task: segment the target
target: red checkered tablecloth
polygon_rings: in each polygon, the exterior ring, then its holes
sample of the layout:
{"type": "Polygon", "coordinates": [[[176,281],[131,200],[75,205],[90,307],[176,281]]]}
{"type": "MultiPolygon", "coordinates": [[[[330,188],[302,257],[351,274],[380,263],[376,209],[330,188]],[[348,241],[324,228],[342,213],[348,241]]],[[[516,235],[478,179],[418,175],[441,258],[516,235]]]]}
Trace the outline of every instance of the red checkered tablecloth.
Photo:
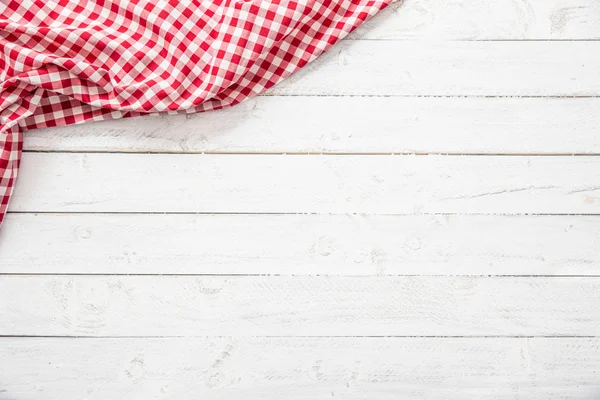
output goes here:
{"type": "Polygon", "coordinates": [[[21,153],[23,130],[158,113],[199,112],[231,106],[272,86],[308,63],[375,13],[386,6],[391,0],[286,1],[235,0],[3,0],[0,4],[0,125],[0,224],[4,216],[17,175],[21,153]]]}

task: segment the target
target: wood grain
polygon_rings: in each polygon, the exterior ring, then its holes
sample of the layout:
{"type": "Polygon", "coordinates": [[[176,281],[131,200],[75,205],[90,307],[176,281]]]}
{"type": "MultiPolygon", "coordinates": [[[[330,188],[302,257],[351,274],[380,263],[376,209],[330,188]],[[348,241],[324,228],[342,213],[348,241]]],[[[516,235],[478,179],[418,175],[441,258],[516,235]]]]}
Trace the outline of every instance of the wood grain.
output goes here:
{"type": "Polygon", "coordinates": [[[539,400],[554,399],[595,399],[600,393],[598,378],[600,359],[600,342],[597,338],[312,338],[210,338],[136,339],[90,339],[0,338],[0,374],[3,378],[0,399],[36,400],[42,397],[47,400],[78,399],[161,399],[194,398],[226,400],[233,399],[366,399],[415,399],[462,400],[466,398],[539,400]]]}
{"type": "Polygon", "coordinates": [[[600,41],[560,41],[428,42],[398,41],[343,41],[310,64],[267,92],[274,95],[361,95],[384,96],[599,96],[600,92],[600,41]]]}
{"type": "Polygon", "coordinates": [[[199,215],[9,214],[0,233],[0,273],[28,274],[53,273],[84,274],[208,274],[219,275],[242,274],[309,275],[600,275],[600,216],[475,216],[455,215],[382,216],[372,215],[199,215]]]}
{"type": "Polygon", "coordinates": [[[430,277],[294,277],[270,276],[212,277],[173,276],[2,276],[0,280],[0,335],[85,336],[204,336],[208,335],[275,336],[583,336],[600,335],[600,278],[590,277],[534,278],[430,277]]]}
{"type": "Polygon", "coordinates": [[[152,116],[29,131],[25,135],[25,150],[62,151],[212,153],[434,153],[475,154],[600,154],[600,98],[455,98],[349,97],[275,97],[257,97],[230,109],[191,115],[167,116],[152,116]]]}
{"type": "Polygon", "coordinates": [[[557,40],[600,39],[600,2],[593,0],[525,0],[513,1],[491,0],[403,0],[393,4],[358,29],[351,37],[352,39],[390,40],[557,40]]]}
{"type": "Polygon", "coordinates": [[[25,153],[16,189],[9,210],[24,212],[110,212],[337,213],[409,214],[418,213],[503,213],[600,214],[600,157],[511,157],[405,156],[201,155],[25,153]]]}

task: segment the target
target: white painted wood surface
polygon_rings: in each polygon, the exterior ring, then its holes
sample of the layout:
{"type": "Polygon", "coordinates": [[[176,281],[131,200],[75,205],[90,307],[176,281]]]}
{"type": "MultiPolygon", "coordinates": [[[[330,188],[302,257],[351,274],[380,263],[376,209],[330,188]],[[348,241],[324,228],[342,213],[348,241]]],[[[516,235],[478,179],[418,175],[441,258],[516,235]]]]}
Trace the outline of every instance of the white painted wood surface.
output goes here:
{"type": "Polygon", "coordinates": [[[600,98],[515,98],[431,97],[413,98],[391,97],[299,97],[264,96],[249,100],[235,107],[208,113],[174,116],[153,116],[45,129],[27,132],[24,145],[27,150],[51,151],[214,153],[392,153],[515,154],[600,154],[600,98]]]}
{"type": "Polygon", "coordinates": [[[0,304],[4,304],[0,335],[85,336],[406,336],[600,336],[600,277],[427,277],[237,276],[224,277],[164,276],[5,276],[0,282],[0,304]]]}
{"type": "Polygon", "coordinates": [[[600,41],[480,41],[460,42],[428,41],[343,41],[300,71],[267,92],[276,95],[448,96],[600,96],[600,56],[600,41]]]}
{"type": "Polygon", "coordinates": [[[422,398],[444,400],[525,398],[530,400],[565,399],[594,399],[600,391],[597,372],[600,357],[599,338],[274,338],[212,338],[101,339],[0,338],[0,375],[15,378],[5,382],[0,398],[30,400],[96,399],[101,400],[125,397],[132,399],[180,399],[184,398],[277,400],[282,399],[413,399],[422,398]]]}
{"type": "Polygon", "coordinates": [[[42,399],[302,399],[597,399],[600,395],[600,215],[600,3],[596,0],[407,0],[393,5],[303,71],[261,97],[228,110],[193,116],[150,117],[28,132],[22,169],[9,216],[0,233],[0,400],[42,399]]]}
{"type": "Polygon", "coordinates": [[[406,0],[398,1],[356,31],[350,38],[377,40],[411,40],[415,39],[470,40],[553,40],[600,39],[600,2],[593,0],[524,0],[510,1],[488,0],[406,0]]]}
{"type": "Polygon", "coordinates": [[[251,275],[262,274],[285,275],[553,275],[600,275],[600,216],[415,215],[395,216],[360,215],[258,215],[238,214],[209,215],[171,214],[10,214],[0,235],[0,274],[162,274],[251,275]]]}
{"type": "Polygon", "coordinates": [[[361,213],[384,214],[434,213],[501,213],[600,214],[600,158],[584,156],[576,157],[489,157],[373,155],[316,156],[308,155],[229,155],[29,153],[24,155],[18,185],[11,203],[12,211],[31,212],[170,212],[235,213],[361,213]]]}

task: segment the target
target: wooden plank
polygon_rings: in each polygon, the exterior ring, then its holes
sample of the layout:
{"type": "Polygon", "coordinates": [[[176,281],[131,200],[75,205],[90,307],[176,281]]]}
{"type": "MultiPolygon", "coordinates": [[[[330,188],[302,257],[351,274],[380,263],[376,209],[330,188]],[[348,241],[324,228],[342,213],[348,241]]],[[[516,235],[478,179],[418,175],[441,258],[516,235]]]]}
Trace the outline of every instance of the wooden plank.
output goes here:
{"type": "Polygon", "coordinates": [[[597,373],[600,362],[600,340],[595,338],[263,338],[220,338],[98,339],[0,338],[0,374],[3,378],[1,399],[49,399],[151,399],[195,398],[224,400],[231,399],[331,399],[411,399],[422,398],[443,400],[472,398],[483,399],[595,399],[600,390],[597,373]]]}
{"type": "Polygon", "coordinates": [[[25,135],[25,149],[46,151],[155,152],[200,153],[397,153],[557,154],[599,154],[600,147],[600,98],[482,98],[322,97],[276,97],[262,96],[228,109],[192,115],[152,116],[29,131],[25,135]]]}
{"type": "Polygon", "coordinates": [[[600,95],[600,41],[572,41],[552,42],[544,41],[444,42],[396,41],[343,41],[306,67],[271,89],[268,93],[276,95],[364,95],[387,96],[595,96],[600,95]]]}
{"type": "Polygon", "coordinates": [[[5,276],[0,277],[0,335],[85,336],[204,336],[208,335],[279,336],[518,336],[586,336],[600,334],[600,278],[588,277],[537,278],[427,277],[296,277],[270,276],[206,277],[182,276],[5,276]]]}
{"type": "Polygon", "coordinates": [[[428,215],[411,216],[319,215],[226,215],[28,214],[9,214],[0,233],[0,273],[33,274],[67,273],[72,274],[209,274],[213,275],[248,274],[304,275],[600,275],[600,216],[500,216],[428,215]]]}
{"type": "Polygon", "coordinates": [[[600,2],[593,0],[528,0],[511,2],[500,0],[405,0],[394,3],[356,31],[350,38],[360,39],[409,40],[413,39],[456,40],[558,40],[600,39],[600,2]]]}
{"type": "Polygon", "coordinates": [[[10,207],[12,211],[43,212],[145,212],[338,213],[412,214],[417,213],[507,213],[600,214],[600,157],[513,157],[401,156],[213,155],[26,153],[24,157],[17,186],[10,207]]]}

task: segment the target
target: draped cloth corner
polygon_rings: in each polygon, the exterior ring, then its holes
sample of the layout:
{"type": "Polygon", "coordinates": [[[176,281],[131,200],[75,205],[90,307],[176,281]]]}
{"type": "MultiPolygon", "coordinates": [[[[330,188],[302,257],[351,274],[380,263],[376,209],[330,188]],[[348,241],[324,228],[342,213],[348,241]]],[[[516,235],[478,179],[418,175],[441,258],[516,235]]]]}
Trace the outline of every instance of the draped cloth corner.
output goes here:
{"type": "Polygon", "coordinates": [[[193,113],[228,107],[266,90],[305,65],[387,5],[392,0],[306,0],[302,1],[272,0],[6,0],[0,3],[0,172],[0,225],[4,217],[17,176],[22,148],[23,132],[30,129],[161,113],[193,113]]]}

